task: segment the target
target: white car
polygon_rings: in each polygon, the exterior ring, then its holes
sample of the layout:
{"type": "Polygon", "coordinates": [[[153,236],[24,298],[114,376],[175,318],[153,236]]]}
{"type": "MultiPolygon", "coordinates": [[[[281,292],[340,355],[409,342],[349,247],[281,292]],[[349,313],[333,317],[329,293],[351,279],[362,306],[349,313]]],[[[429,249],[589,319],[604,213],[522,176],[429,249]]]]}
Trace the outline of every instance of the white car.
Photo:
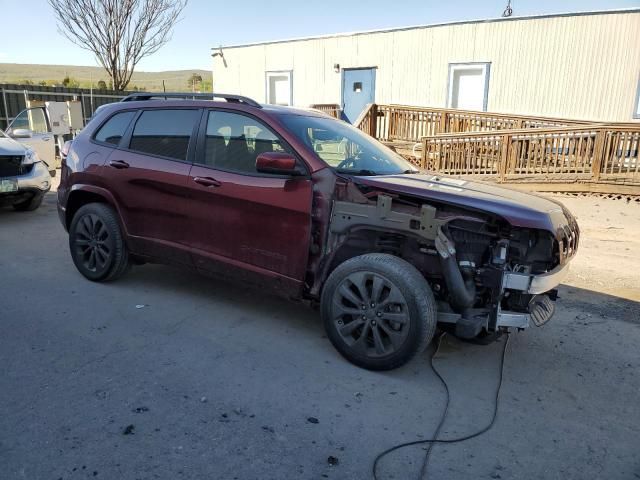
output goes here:
{"type": "MultiPolygon", "coordinates": [[[[51,189],[51,177],[47,167],[40,159],[37,153],[30,148],[14,140],[6,135],[0,129],[0,205],[11,204],[17,211],[30,211],[35,210],[40,206],[45,194],[51,189]]],[[[28,134],[18,129],[13,132],[18,135],[28,134]]]]}

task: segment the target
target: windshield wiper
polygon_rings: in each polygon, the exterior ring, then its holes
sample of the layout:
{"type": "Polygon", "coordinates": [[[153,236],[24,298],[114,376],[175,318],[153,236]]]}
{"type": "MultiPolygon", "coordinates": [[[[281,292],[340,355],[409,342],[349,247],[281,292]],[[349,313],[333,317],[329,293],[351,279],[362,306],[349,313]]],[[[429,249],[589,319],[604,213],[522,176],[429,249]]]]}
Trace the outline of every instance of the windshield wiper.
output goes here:
{"type": "Polygon", "coordinates": [[[377,173],[371,170],[365,169],[336,169],[335,171],[338,173],[354,175],[369,176],[373,176],[377,175],[377,173]]]}

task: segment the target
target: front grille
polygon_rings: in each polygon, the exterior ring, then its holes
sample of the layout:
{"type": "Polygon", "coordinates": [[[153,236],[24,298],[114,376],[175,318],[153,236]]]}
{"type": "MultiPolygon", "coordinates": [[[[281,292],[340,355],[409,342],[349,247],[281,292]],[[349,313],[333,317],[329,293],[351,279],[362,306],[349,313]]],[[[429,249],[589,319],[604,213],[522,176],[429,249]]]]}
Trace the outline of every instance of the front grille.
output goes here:
{"type": "Polygon", "coordinates": [[[33,167],[33,164],[27,165],[22,165],[23,156],[0,156],[0,177],[7,177],[18,176],[26,174],[30,172],[33,167]]]}
{"type": "Polygon", "coordinates": [[[571,214],[565,211],[565,215],[568,221],[568,224],[562,227],[562,231],[560,233],[560,251],[561,261],[564,261],[575,255],[578,247],[580,234],[579,228],[577,223],[571,214]]]}

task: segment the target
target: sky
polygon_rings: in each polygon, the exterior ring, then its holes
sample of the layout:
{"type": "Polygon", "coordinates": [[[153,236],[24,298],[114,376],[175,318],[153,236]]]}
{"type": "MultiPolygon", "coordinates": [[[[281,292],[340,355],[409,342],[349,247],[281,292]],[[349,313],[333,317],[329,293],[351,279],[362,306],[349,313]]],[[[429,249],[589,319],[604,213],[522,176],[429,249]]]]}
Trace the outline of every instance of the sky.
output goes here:
{"type": "MultiPolygon", "coordinates": [[[[175,27],[172,38],[161,50],[138,63],[137,70],[156,71],[210,68],[210,49],[215,46],[394,27],[500,17],[508,0],[452,0],[444,1],[422,0],[401,0],[394,2],[387,0],[325,0],[319,1],[299,0],[243,0],[239,2],[220,2],[212,0],[189,0],[180,21],[175,27]]],[[[98,66],[94,56],[72,43],[58,32],[51,9],[46,0],[0,0],[0,16],[2,20],[3,40],[0,44],[0,62],[98,66]]],[[[512,0],[513,15],[518,16],[640,7],[640,0],[512,0]]]]}

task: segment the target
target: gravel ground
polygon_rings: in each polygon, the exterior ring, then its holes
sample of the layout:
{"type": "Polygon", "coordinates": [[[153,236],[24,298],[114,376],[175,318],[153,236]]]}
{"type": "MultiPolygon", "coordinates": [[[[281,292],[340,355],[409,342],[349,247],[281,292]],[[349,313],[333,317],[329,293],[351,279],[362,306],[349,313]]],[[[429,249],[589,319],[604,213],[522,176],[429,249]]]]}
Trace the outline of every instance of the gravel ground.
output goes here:
{"type": "MultiPolygon", "coordinates": [[[[32,213],[0,212],[0,479],[367,479],[375,454],[397,443],[431,436],[444,407],[444,391],[429,367],[429,351],[401,369],[384,373],[369,372],[350,365],[335,352],[325,336],[316,311],[261,294],[256,291],[165,266],[139,266],[118,283],[96,285],[80,277],[69,258],[66,235],[56,218],[54,197],[51,193],[41,209],[32,213]]],[[[580,250],[567,283],[561,289],[557,315],[548,325],[511,336],[498,418],[493,430],[464,444],[434,446],[428,478],[485,479],[640,479],[640,259],[640,206],[609,200],[561,198],[579,217],[583,233],[580,250]]],[[[442,438],[468,434],[485,425],[492,411],[502,342],[477,347],[446,336],[435,363],[449,383],[452,399],[442,438]]],[[[425,450],[411,447],[391,455],[381,463],[380,478],[416,479],[425,450]]]]}

